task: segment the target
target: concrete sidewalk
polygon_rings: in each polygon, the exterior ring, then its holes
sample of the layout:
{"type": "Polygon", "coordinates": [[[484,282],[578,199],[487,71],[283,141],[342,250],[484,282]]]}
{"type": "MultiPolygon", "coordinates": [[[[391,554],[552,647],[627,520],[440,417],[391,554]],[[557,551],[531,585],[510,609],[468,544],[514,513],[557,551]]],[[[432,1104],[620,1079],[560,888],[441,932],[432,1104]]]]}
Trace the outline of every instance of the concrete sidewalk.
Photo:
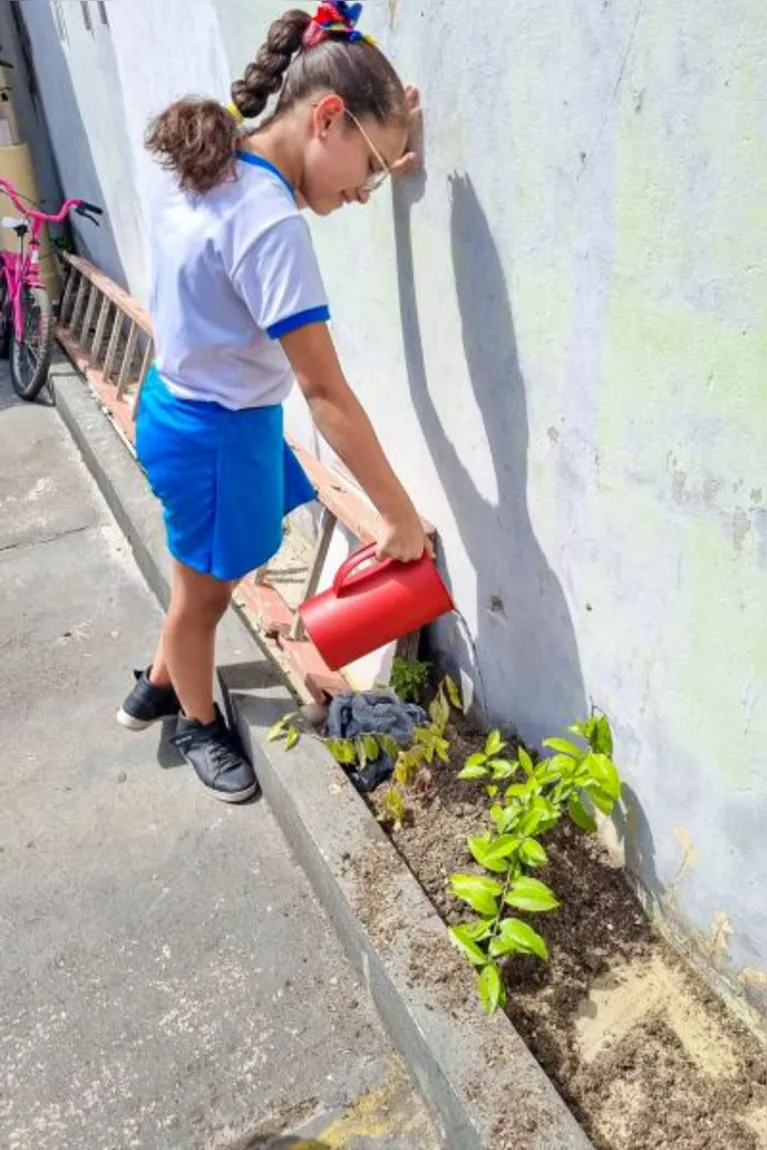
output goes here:
{"type": "Polygon", "coordinates": [[[150,657],[161,617],[120,533],[52,407],[15,403],[5,372],[0,377],[0,718],[4,763],[0,776],[0,1146],[12,1150],[238,1150],[257,1134],[299,1131],[334,1149],[435,1150],[434,1133],[265,803],[232,810],[206,796],[190,771],[158,744],[158,732],[131,737],[112,718],[130,682],[131,667],[150,657]]]}

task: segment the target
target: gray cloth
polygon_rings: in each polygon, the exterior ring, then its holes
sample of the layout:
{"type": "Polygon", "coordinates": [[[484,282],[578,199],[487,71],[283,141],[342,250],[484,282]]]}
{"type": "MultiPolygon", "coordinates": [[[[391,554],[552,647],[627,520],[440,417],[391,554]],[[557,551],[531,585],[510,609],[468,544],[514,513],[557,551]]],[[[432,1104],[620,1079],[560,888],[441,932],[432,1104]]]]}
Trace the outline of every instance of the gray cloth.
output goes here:
{"type": "MultiPolygon", "coordinates": [[[[404,748],[412,744],[415,728],[427,725],[428,719],[422,708],[414,704],[403,703],[393,691],[369,691],[359,693],[349,692],[335,698],[331,704],[326,729],[327,736],[332,739],[340,738],[353,740],[362,735],[388,735],[404,748]]],[[[394,765],[392,757],[382,752],[362,769],[349,769],[350,778],[359,791],[370,792],[391,776],[394,765]]]]}

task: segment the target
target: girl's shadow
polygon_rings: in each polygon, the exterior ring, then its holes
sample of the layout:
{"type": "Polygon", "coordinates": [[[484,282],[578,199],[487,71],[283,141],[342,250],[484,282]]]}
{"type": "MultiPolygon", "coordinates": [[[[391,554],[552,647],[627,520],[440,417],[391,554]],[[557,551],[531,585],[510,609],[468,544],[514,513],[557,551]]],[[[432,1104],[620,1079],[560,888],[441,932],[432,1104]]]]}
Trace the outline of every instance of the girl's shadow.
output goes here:
{"type": "MultiPolygon", "coordinates": [[[[526,738],[537,741],[588,711],[573,625],[564,593],[536,538],[527,504],[529,430],[525,386],[519,365],[512,313],[503,269],[483,210],[468,176],[451,178],[451,245],[468,379],[483,419],[485,435],[498,493],[497,502],[481,493],[467,464],[472,445],[446,431],[427,378],[416,295],[410,216],[414,198],[403,181],[394,189],[394,215],[402,330],[412,403],[460,533],[463,553],[447,556],[447,568],[470,562],[476,572],[476,647],[488,694],[487,707],[493,717],[513,720],[526,738]]],[[[445,647],[457,641],[454,621],[445,621],[436,630],[437,644],[445,647]]],[[[433,394],[438,396],[445,381],[432,381],[433,394]]],[[[433,331],[429,338],[440,339],[440,331],[433,331]]]]}

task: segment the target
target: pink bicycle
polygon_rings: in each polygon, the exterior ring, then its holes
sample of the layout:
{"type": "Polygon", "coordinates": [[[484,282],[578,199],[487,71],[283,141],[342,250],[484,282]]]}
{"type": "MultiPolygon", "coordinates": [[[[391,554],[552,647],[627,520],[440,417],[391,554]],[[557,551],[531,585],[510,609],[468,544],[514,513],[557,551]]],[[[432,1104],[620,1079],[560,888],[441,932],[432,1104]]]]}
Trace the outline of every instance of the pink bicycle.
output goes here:
{"type": "Polygon", "coordinates": [[[0,250],[0,356],[10,359],[12,384],[19,396],[30,401],[36,398],[46,382],[53,349],[54,329],[52,305],[39,272],[41,231],[45,223],[62,223],[71,210],[98,225],[98,217],[104,213],[97,206],[78,199],[68,199],[57,214],[48,215],[27,204],[10,181],[0,178],[0,190],[6,194],[23,218],[6,217],[2,221],[2,227],[15,233],[19,242],[18,252],[0,250]]]}

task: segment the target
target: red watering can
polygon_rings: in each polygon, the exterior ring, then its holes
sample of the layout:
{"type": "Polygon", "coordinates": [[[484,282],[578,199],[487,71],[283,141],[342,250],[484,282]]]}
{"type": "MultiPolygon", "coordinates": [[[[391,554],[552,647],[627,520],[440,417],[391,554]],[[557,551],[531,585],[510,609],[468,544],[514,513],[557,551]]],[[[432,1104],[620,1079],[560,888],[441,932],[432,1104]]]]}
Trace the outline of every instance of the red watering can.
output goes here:
{"type": "Polygon", "coordinates": [[[401,637],[408,635],[454,609],[451,597],[430,557],[425,553],[420,560],[407,564],[388,559],[376,563],[361,571],[356,570],[364,563],[375,558],[376,548],[374,543],[352,555],[340,568],[331,588],[303,604],[299,610],[306,631],[330,670],[337,670],[401,637]]]}

